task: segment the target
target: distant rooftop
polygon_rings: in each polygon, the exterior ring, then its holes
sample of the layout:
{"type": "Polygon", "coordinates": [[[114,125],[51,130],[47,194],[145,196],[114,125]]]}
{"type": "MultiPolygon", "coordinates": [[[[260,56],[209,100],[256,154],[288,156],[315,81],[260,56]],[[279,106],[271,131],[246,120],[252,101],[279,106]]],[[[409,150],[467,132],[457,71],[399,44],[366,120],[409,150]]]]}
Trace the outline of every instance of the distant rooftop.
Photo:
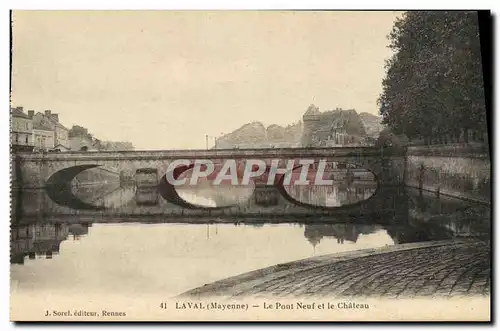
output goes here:
{"type": "Polygon", "coordinates": [[[305,116],[315,115],[319,115],[321,112],[319,111],[319,107],[318,107],[313,104],[311,104],[308,108],[304,115],[305,116]]]}
{"type": "Polygon", "coordinates": [[[26,114],[23,111],[23,107],[14,107],[16,108],[11,108],[11,111],[12,117],[17,117],[29,119],[31,118],[26,114]]]}

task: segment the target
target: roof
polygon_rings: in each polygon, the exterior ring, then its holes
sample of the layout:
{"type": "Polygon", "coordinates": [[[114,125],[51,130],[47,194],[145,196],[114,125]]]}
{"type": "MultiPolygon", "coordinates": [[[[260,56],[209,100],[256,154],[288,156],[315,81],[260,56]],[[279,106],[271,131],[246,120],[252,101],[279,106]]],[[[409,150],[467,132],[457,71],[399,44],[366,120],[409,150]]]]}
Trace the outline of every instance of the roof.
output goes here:
{"type": "Polygon", "coordinates": [[[304,115],[304,116],[317,115],[321,114],[318,107],[317,107],[313,104],[311,104],[308,108],[304,115]]]}
{"type": "Polygon", "coordinates": [[[40,130],[53,131],[52,127],[48,121],[43,115],[40,119],[40,121],[33,121],[33,129],[40,130]]]}
{"type": "Polygon", "coordinates": [[[59,122],[54,120],[51,118],[44,115],[45,119],[46,118],[53,123],[58,127],[67,131],[69,131],[69,129],[68,129],[59,122]]]}
{"type": "Polygon", "coordinates": [[[346,126],[348,121],[349,121],[349,117],[352,112],[351,110],[338,110],[337,112],[336,110],[336,115],[333,120],[331,125],[333,126],[331,127],[341,127],[346,126]]]}
{"type": "MultiPolygon", "coordinates": [[[[45,125],[43,126],[50,125],[48,126],[53,125],[62,129],[69,131],[68,129],[59,122],[54,120],[49,116],[47,116],[44,114],[40,112],[38,112],[35,114],[35,118],[38,118],[41,125],[45,125]],[[45,123],[43,124],[41,123],[45,121],[45,123]]],[[[37,122],[36,120],[33,122],[37,122]]],[[[51,130],[53,130],[52,127],[51,130]]]]}
{"type": "Polygon", "coordinates": [[[16,108],[11,108],[11,111],[12,117],[17,117],[29,119],[31,118],[28,115],[21,111],[16,108]]]}

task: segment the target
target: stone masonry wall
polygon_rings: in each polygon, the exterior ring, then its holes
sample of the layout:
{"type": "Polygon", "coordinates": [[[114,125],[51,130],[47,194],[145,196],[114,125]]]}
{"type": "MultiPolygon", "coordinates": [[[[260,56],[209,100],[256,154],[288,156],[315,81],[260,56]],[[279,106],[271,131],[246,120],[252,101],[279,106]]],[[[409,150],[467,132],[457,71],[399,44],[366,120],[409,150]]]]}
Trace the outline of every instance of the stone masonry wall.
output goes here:
{"type": "Polygon", "coordinates": [[[413,146],[408,148],[407,152],[405,185],[420,188],[434,192],[471,200],[482,201],[480,202],[491,203],[491,168],[488,148],[482,145],[460,144],[452,145],[428,146],[413,146]]]}

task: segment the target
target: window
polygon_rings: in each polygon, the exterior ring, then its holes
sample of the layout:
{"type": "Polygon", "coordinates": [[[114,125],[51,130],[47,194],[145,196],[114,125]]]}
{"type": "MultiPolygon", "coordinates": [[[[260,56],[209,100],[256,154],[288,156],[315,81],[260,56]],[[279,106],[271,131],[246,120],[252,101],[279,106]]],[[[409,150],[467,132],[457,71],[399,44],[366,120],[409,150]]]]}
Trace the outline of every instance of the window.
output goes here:
{"type": "Polygon", "coordinates": [[[29,123],[27,122],[25,123],[26,129],[27,130],[29,130],[29,123]]]}
{"type": "Polygon", "coordinates": [[[29,139],[27,134],[25,138],[25,143],[28,144],[28,141],[29,139]]]}
{"type": "Polygon", "coordinates": [[[15,137],[15,142],[18,143],[19,141],[19,136],[17,133],[15,137]]]}

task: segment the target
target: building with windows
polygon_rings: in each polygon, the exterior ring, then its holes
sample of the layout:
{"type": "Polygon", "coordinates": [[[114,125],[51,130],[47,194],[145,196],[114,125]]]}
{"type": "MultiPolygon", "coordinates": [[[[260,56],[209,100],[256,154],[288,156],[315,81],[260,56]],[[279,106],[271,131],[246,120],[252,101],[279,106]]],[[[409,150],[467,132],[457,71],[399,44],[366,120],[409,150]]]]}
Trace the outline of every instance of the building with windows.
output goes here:
{"type": "Polygon", "coordinates": [[[48,125],[54,133],[54,149],[59,149],[57,150],[64,151],[69,150],[69,137],[68,132],[69,130],[60,123],[58,114],[51,113],[51,110],[46,110],[43,114],[39,112],[33,116],[33,123],[36,123],[38,125],[43,125],[40,123],[44,123],[43,126],[48,125]]]}
{"type": "Polygon", "coordinates": [[[45,116],[52,122],[54,126],[55,136],[55,146],[59,145],[67,150],[69,149],[69,137],[68,132],[69,130],[60,123],[58,114],[52,114],[50,109],[45,111],[45,116]]]}
{"type": "Polygon", "coordinates": [[[11,109],[11,116],[12,120],[11,133],[11,144],[13,152],[20,152],[33,151],[34,144],[33,139],[33,124],[31,119],[28,114],[24,113],[23,107],[16,107],[11,109]]]}
{"type": "Polygon", "coordinates": [[[35,119],[33,110],[28,110],[28,116],[33,119],[33,131],[34,151],[48,151],[54,149],[55,143],[55,132],[52,128],[53,126],[48,119],[42,116],[35,119]]]}

